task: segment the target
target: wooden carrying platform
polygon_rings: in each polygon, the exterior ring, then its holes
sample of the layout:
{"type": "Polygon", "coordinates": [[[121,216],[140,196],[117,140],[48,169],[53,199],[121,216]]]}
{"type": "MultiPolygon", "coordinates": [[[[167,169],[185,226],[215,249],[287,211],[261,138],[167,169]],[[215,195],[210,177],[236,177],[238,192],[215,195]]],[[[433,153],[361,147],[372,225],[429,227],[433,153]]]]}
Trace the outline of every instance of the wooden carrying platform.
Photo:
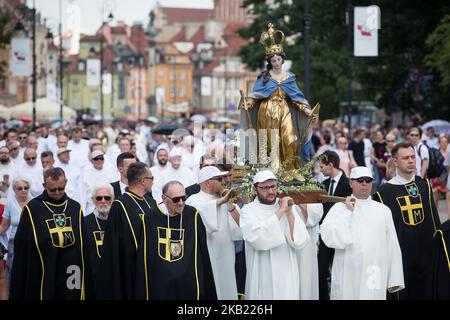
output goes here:
{"type": "Polygon", "coordinates": [[[346,198],[345,197],[331,196],[327,194],[324,190],[318,190],[307,190],[299,192],[295,192],[281,193],[279,194],[281,198],[287,196],[291,197],[294,201],[295,204],[317,203],[330,202],[345,202],[346,198]]]}

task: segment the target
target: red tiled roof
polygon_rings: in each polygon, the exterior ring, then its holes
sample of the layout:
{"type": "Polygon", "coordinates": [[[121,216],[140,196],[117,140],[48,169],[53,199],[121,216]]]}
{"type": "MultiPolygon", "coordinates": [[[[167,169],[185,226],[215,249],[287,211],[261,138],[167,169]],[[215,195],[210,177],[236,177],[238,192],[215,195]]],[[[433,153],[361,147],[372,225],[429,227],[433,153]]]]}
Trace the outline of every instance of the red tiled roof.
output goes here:
{"type": "Polygon", "coordinates": [[[124,26],[114,26],[116,27],[111,27],[110,30],[111,30],[111,34],[118,35],[118,34],[122,34],[126,35],[127,34],[126,27],[124,26]]]}
{"type": "Polygon", "coordinates": [[[187,40],[186,37],[186,28],[183,26],[179,32],[173,37],[172,36],[171,42],[183,42],[187,40]]]}
{"type": "Polygon", "coordinates": [[[199,43],[203,42],[205,38],[205,33],[204,26],[201,26],[191,38],[190,40],[194,45],[194,46],[198,44],[199,43]]]}
{"type": "Polygon", "coordinates": [[[203,22],[207,20],[211,17],[213,13],[213,9],[199,9],[185,8],[181,8],[161,7],[162,13],[163,13],[168,24],[190,22],[203,22]]]}

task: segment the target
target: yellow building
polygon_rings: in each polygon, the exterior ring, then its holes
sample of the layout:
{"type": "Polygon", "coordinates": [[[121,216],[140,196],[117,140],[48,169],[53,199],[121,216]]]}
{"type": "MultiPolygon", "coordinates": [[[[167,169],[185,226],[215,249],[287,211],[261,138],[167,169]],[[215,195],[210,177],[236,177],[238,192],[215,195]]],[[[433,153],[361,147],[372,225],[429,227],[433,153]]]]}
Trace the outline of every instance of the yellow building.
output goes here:
{"type": "Polygon", "coordinates": [[[161,115],[161,106],[164,110],[164,116],[177,116],[181,113],[190,113],[190,108],[192,101],[192,81],[193,67],[189,55],[181,53],[172,44],[158,45],[156,50],[155,81],[156,94],[158,105],[158,115],[161,115]],[[185,104],[187,103],[189,107],[187,111],[178,112],[174,112],[180,104],[185,104]]]}

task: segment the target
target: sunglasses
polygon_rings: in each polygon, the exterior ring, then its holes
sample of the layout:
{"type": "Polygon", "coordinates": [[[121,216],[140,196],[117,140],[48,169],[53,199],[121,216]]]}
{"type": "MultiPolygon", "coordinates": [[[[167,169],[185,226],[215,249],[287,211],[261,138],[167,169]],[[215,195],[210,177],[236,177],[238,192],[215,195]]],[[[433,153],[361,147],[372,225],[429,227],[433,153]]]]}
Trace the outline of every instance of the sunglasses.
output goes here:
{"type": "Polygon", "coordinates": [[[53,193],[57,192],[61,192],[65,191],[65,187],[61,187],[63,188],[52,188],[46,189],[50,192],[53,193]]]}
{"type": "Polygon", "coordinates": [[[395,140],[386,140],[386,142],[395,142],[395,140]]]}
{"type": "Polygon", "coordinates": [[[417,133],[410,133],[410,136],[419,136],[419,134],[417,133]]]}
{"type": "Polygon", "coordinates": [[[27,137],[25,136],[19,136],[18,139],[23,140],[27,139],[27,137]]]}
{"type": "Polygon", "coordinates": [[[361,183],[365,182],[368,183],[372,183],[373,179],[369,177],[363,177],[356,179],[351,179],[353,180],[359,182],[357,183],[361,183]]]}
{"type": "Polygon", "coordinates": [[[104,161],[104,157],[97,157],[92,160],[94,161],[104,161]]]}
{"type": "Polygon", "coordinates": [[[26,161],[32,161],[36,159],[36,157],[28,157],[30,158],[25,158],[26,161]]]}
{"type": "Polygon", "coordinates": [[[144,181],[146,179],[154,180],[154,179],[153,175],[152,177],[143,177],[144,181]]]}
{"type": "Polygon", "coordinates": [[[18,187],[16,188],[18,191],[29,190],[29,187],[25,186],[21,187],[18,187]]]}
{"type": "Polygon", "coordinates": [[[187,196],[185,195],[177,197],[171,198],[166,195],[164,195],[168,198],[173,202],[175,203],[179,203],[181,199],[184,203],[187,199],[187,196]]]}
{"type": "Polygon", "coordinates": [[[96,201],[100,201],[104,200],[107,201],[111,201],[112,197],[110,196],[96,196],[95,199],[96,201]]]}
{"type": "Polygon", "coordinates": [[[14,148],[11,148],[10,151],[17,151],[18,149],[18,147],[14,148]]]}

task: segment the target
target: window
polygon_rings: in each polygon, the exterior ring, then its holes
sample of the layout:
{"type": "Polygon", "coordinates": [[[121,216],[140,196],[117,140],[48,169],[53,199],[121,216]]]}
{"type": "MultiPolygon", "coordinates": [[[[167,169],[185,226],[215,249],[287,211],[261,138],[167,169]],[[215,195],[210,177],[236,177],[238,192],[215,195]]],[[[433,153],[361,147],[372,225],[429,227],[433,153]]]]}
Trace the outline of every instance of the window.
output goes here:
{"type": "Polygon", "coordinates": [[[176,78],[176,72],[175,71],[171,71],[170,74],[170,80],[175,80],[176,78]]]}
{"type": "Polygon", "coordinates": [[[80,90],[80,84],[79,80],[73,80],[72,85],[74,91],[76,91],[80,90]]]}
{"type": "Polygon", "coordinates": [[[165,70],[161,69],[159,71],[159,77],[163,77],[164,75],[164,71],[165,70]]]}
{"type": "Polygon", "coordinates": [[[185,73],[186,72],[183,71],[179,72],[179,80],[185,80],[185,73]]]}
{"type": "Polygon", "coordinates": [[[79,62],[78,67],[78,71],[82,72],[85,71],[85,63],[83,62],[79,62]]]}
{"type": "Polygon", "coordinates": [[[179,97],[184,97],[185,95],[185,87],[183,86],[179,88],[179,97]]]}
{"type": "Polygon", "coordinates": [[[175,97],[176,93],[176,92],[174,87],[171,87],[170,90],[170,97],[175,97]]]}

